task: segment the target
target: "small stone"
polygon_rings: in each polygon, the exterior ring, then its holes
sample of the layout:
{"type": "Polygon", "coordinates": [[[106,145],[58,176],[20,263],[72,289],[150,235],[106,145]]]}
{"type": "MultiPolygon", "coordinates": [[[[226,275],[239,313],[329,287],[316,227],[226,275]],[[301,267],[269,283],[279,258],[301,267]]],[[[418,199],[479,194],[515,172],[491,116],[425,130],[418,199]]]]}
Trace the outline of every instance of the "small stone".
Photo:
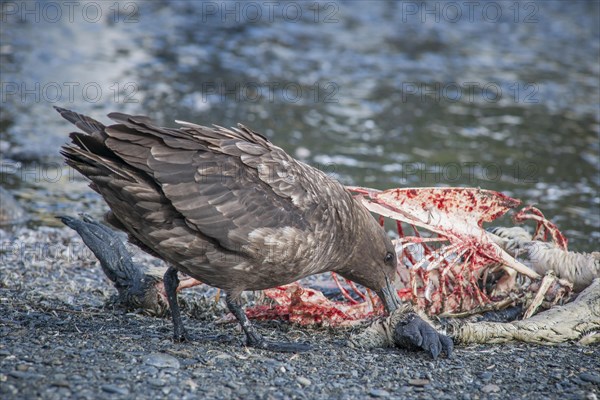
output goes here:
{"type": "Polygon", "coordinates": [[[239,385],[234,382],[230,381],[229,381],[224,385],[229,388],[230,388],[235,391],[235,390],[239,389],[239,385]]]}
{"type": "Polygon", "coordinates": [[[101,386],[101,390],[108,393],[125,395],[129,394],[129,392],[126,388],[122,388],[115,385],[110,384],[106,384],[101,386]]]}
{"type": "Polygon", "coordinates": [[[59,387],[70,388],[71,386],[69,382],[65,380],[56,380],[51,383],[52,386],[59,387]]]}
{"type": "Polygon", "coordinates": [[[430,383],[430,380],[426,379],[411,379],[408,381],[409,385],[416,386],[424,386],[430,383]]]}
{"type": "Polygon", "coordinates": [[[192,366],[198,363],[198,360],[194,359],[185,359],[181,361],[181,363],[184,367],[188,366],[192,366]]]}
{"type": "Polygon", "coordinates": [[[525,359],[520,357],[518,357],[514,360],[518,363],[522,363],[525,362],[525,359]]]}
{"type": "Polygon", "coordinates": [[[500,391],[500,387],[498,385],[492,384],[488,384],[482,387],[482,391],[485,393],[493,393],[498,392],[500,391]]]}
{"type": "Polygon", "coordinates": [[[369,395],[373,397],[381,398],[385,398],[390,396],[390,394],[388,391],[380,389],[372,389],[369,391],[369,395]]]}
{"type": "Polygon", "coordinates": [[[284,386],[287,382],[288,381],[284,378],[280,377],[277,377],[272,380],[274,381],[272,381],[275,386],[284,386]]]}
{"type": "Polygon", "coordinates": [[[301,376],[296,378],[297,382],[301,384],[301,385],[306,387],[311,385],[312,383],[310,380],[304,377],[301,376]]]}
{"type": "Polygon", "coordinates": [[[145,364],[153,366],[160,369],[166,368],[170,368],[179,369],[180,367],[180,363],[177,358],[174,357],[167,354],[161,353],[152,353],[152,354],[145,356],[143,360],[145,364]]]}
{"type": "Polygon", "coordinates": [[[584,381],[593,383],[598,384],[600,384],[600,375],[595,374],[588,372],[584,372],[579,375],[579,378],[584,381]]]}
{"type": "Polygon", "coordinates": [[[486,382],[490,381],[493,375],[492,373],[488,372],[482,372],[479,376],[482,381],[486,382]]]}
{"type": "Polygon", "coordinates": [[[586,382],[579,378],[579,376],[575,377],[572,377],[571,380],[573,383],[580,386],[588,384],[586,382]]]}
{"type": "Polygon", "coordinates": [[[0,388],[0,393],[5,394],[11,394],[16,395],[19,391],[16,387],[10,384],[7,384],[3,383],[3,384],[0,388]]]}
{"type": "Polygon", "coordinates": [[[22,371],[24,372],[28,370],[29,368],[30,367],[26,364],[20,364],[15,367],[15,369],[18,371],[22,371]]]}
{"type": "Polygon", "coordinates": [[[210,359],[209,362],[210,363],[215,364],[213,363],[224,361],[233,359],[234,357],[230,355],[225,353],[221,353],[210,359]]]}
{"type": "Polygon", "coordinates": [[[10,376],[17,379],[31,380],[32,379],[40,379],[44,378],[44,375],[27,372],[19,371],[12,371],[8,372],[9,377],[10,376]]]}
{"type": "Polygon", "coordinates": [[[165,386],[165,382],[163,380],[155,378],[150,378],[146,381],[152,386],[157,387],[161,387],[165,386]]]}

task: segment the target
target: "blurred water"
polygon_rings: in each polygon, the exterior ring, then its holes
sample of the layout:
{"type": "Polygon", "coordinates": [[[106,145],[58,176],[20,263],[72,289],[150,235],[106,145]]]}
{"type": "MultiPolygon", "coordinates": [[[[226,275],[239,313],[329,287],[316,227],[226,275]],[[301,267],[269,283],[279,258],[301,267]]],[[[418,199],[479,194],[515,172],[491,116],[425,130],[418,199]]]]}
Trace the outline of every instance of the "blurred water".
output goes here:
{"type": "Polygon", "coordinates": [[[2,158],[1,185],[14,189],[38,224],[53,224],[52,214],[85,211],[99,216],[105,207],[78,176],[62,166],[58,151],[70,128],[51,108],[51,104],[66,107],[100,118],[114,110],[150,115],[164,125],[176,119],[228,126],[241,122],[264,134],[287,151],[326,171],[347,184],[384,188],[403,186],[474,186],[501,191],[529,203],[535,203],[565,231],[574,249],[597,249],[600,220],[600,50],[599,3],[594,1],[494,2],[320,2],[176,2],[156,1],[148,2],[74,2],[69,10],[62,2],[2,2],[0,59],[2,76],[0,125],[2,158]]]}

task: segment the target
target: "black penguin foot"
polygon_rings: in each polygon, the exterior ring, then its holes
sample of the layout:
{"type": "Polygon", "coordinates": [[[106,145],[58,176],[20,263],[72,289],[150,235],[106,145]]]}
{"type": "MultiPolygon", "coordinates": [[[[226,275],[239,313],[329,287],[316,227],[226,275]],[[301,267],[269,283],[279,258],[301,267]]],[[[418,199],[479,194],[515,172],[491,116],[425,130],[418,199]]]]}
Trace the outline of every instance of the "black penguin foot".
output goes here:
{"type": "Polygon", "coordinates": [[[434,360],[444,351],[449,359],[452,355],[453,347],[453,342],[451,338],[439,333],[429,324],[414,313],[410,313],[405,320],[400,322],[395,328],[394,335],[394,340],[397,346],[408,348],[419,348],[424,350],[430,354],[434,360]]]}

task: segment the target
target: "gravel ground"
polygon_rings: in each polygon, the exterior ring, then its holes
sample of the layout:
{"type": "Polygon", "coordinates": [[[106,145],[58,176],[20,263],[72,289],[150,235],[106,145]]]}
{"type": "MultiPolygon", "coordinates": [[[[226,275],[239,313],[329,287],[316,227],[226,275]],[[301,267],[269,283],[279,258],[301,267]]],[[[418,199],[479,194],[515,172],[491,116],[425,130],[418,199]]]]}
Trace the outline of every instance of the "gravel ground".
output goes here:
{"type": "MultiPolygon", "coordinates": [[[[113,309],[108,301],[115,292],[92,255],[70,229],[41,228],[34,230],[23,228],[10,232],[0,230],[0,399],[125,398],[258,398],[262,399],[307,398],[378,398],[493,399],[497,398],[550,399],[596,399],[600,390],[600,352],[598,347],[584,347],[572,344],[549,347],[521,344],[457,347],[453,358],[433,361],[423,353],[410,352],[400,349],[355,350],[344,346],[350,330],[297,328],[286,323],[272,322],[257,323],[264,333],[280,340],[310,341],[315,348],[312,352],[301,354],[280,354],[245,348],[242,343],[243,336],[236,325],[216,323],[217,316],[209,313],[202,320],[186,318],[186,326],[193,336],[192,341],[179,344],[171,341],[171,324],[169,320],[113,309]]],[[[138,252],[137,259],[143,262],[157,262],[138,252]]],[[[189,296],[202,295],[201,290],[192,289],[183,294],[189,296]]]]}

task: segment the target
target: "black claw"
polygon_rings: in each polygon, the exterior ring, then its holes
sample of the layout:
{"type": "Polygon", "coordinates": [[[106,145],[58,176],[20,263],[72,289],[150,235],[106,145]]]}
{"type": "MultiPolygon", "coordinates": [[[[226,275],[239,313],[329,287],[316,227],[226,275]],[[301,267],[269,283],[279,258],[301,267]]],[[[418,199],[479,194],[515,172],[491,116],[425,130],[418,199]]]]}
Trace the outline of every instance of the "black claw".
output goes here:
{"type": "Polygon", "coordinates": [[[430,353],[433,359],[436,360],[438,357],[441,351],[441,347],[442,347],[439,339],[436,334],[436,336],[434,337],[428,337],[425,341],[423,346],[421,347],[423,348],[430,353]]]}
{"type": "Polygon", "coordinates": [[[394,334],[394,341],[399,347],[412,348],[420,348],[430,353],[434,361],[444,350],[450,358],[453,348],[453,343],[450,338],[437,332],[433,327],[415,314],[411,313],[395,327],[394,334]]]}
{"type": "Polygon", "coordinates": [[[454,345],[452,340],[450,337],[443,335],[439,335],[443,350],[447,354],[447,358],[451,358],[452,357],[453,349],[454,345]]]}
{"type": "Polygon", "coordinates": [[[239,299],[235,299],[228,294],[225,295],[226,303],[229,309],[232,313],[239,321],[247,337],[247,346],[277,352],[305,352],[311,350],[311,346],[306,343],[298,343],[272,342],[265,339],[263,337],[250,322],[241,305],[239,299]]]}

